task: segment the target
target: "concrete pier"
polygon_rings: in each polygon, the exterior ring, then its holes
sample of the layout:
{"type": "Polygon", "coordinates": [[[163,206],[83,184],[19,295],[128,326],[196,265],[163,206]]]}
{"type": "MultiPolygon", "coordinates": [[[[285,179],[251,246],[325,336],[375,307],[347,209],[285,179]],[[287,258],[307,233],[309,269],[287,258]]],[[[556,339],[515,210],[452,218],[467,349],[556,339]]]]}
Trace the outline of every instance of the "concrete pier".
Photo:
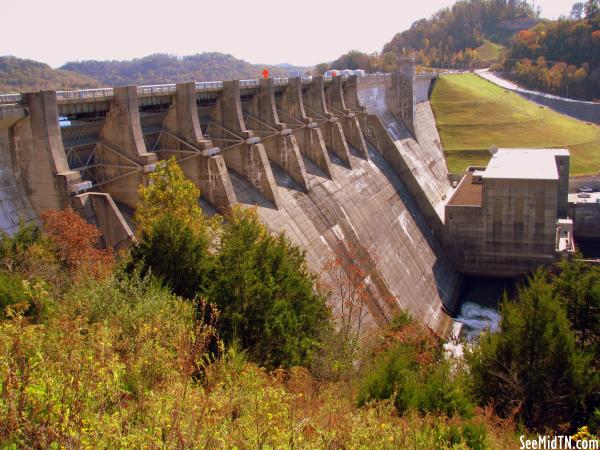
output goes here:
{"type": "Polygon", "coordinates": [[[275,102],[275,88],[273,79],[260,79],[257,92],[248,103],[246,125],[252,129],[256,135],[260,136],[269,160],[281,167],[305,191],[309,190],[309,186],[305,167],[296,138],[293,134],[293,130],[280,121],[275,102]]]}
{"type": "Polygon", "coordinates": [[[114,87],[114,98],[111,102],[106,118],[99,134],[98,148],[96,159],[100,167],[97,169],[103,191],[110,194],[115,200],[124,204],[133,209],[137,206],[139,185],[145,185],[148,181],[148,174],[154,170],[157,159],[156,154],[147,151],[141,127],[136,86],[114,87]]]}
{"type": "Polygon", "coordinates": [[[75,196],[73,200],[74,209],[89,223],[96,225],[101,231],[104,242],[108,248],[119,249],[127,249],[135,240],[133,233],[119,209],[109,194],[97,192],[89,192],[81,194],[75,196]]]}
{"type": "Polygon", "coordinates": [[[29,201],[34,210],[38,215],[47,209],[61,209],[68,205],[68,198],[71,191],[77,187],[81,180],[78,172],[70,170],[65,154],[57,118],[58,114],[56,92],[51,90],[24,94],[24,101],[28,114],[24,119],[15,124],[12,130],[15,147],[16,160],[29,201]]]}
{"type": "Polygon", "coordinates": [[[387,107],[397,120],[402,122],[413,136],[416,136],[414,125],[414,121],[416,105],[415,86],[415,79],[416,75],[414,58],[400,58],[397,64],[398,69],[392,73],[391,84],[386,96],[387,107]]]}
{"type": "Polygon", "coordinates": [[[266,198],[277,208],[280,204],[277,187],[265,149],[260,138],[251,131],[247,129],[243,117],[240,95],[240,80],[223,81],[223,88],[211,113],[210,133],[211,139],[216,140],[222,150],[226,166],[244,177],[266,198]]]}
{"type": "Polygon", "coordinates": [[[287,85],[281,88],[281,94],[278,99],[276,97],[276,106],[277,110],[280,115],[292,129],[298,143],[301,154],[313,161],[330,179],[334,178],[330,160],[322,133],[317,124],[306,113],[304,106],[302,95],[302,81],[300,77],[295,78],[290,78],[287,85]]]}
{"type": "Polygon", "coordinates": [[[303,88],[303,99],[305,108],[307,112],[317,123],[323,135],[327,149],[335,153],[349,168],[353,168],[347,143],[343,130],[338,118],[328,110],[325,99],[324,84],[323,76],[315,77],[305,90],[303,88]]]}
{"type": "Polygon", "coordinates": [[[199,187],[202,196],[218,209],[226,209],[238,202],[223,158],[218,147],[214,147],[211,141],[203,137],[199,120],[196,99],[196,87],[194,82],[177,84],[173,103],[170,107],[162,125],[166,132],[159,139],[158,155],[162,158],[168,158],[174,156],[187,177],[199,187]]]}
{"type": "Polygon", "coordinates": [[[343,85],[344,79],[338,76],[332,78],[331,84],[325,87],[325,97],[327,102],[327,106],[330,111],[338,117],[343,129],[344,136],[348,144],[358,151],[360,155],[367,159],[369,158],[365,140],[359,122],[358,118],[356,113],[347,108],[344,97],[343,85]]]}

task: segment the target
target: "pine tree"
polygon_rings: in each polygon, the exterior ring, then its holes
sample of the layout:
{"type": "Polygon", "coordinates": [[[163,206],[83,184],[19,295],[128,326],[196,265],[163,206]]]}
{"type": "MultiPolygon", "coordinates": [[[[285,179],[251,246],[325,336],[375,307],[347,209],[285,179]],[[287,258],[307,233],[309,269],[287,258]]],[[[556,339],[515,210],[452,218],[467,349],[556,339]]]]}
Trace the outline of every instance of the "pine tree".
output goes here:
{"type": "Polygon", "coordinates": [[[255,210],[235,207],[227,218],[221,241],[221,247],[215,272],[216,278],[210,296],[221,312],[220,321],[221,335],[227,343],[237,339],[256,361],[268,367],[307,365],[317,347],[319,331],[328,324],[329,311],[322,296],[314,290],[315,277],[307,270],[304,252],[290,243],[284,235],[272,236],[259,221],[255,210]]]}
{"type": "Polygon", "coordinates": [[[133,265],[140,265],[143,271],[151,270],[153,274],[160,278],[177,294],[186,298],[193,298],[207,290],[209,283],[209,273],[212,265],[211,244],[214,240],[218,219],[206,219],[198,203],[200,193],[198,188],[186,177],[174,158],[160,162],[157,168],[150,176],[149,186],[141,186],[139,193],[139,203],[134,217],[137,227],[139,242],[132,250],[133,265]]]}
{"type": "Polygon", "coordinates": [[[547,280],[547,273],[541,269],[528,280],[528,286],[519,288],[516,301],[504,300],[501,307],[500,332],[482,335],[479,345],[471,356],[471,367],[475,388],[482,403],[492,403],[500,415],[507,416],[514,415],[523,421],[528,428],[542,430],[547,427],[556,429],[575,420],[582,409],[591,388],[585,375],[589,372],[589,359],[576,346],[575,338],[563,307],[553,292],[552,286],[547,280]]]}

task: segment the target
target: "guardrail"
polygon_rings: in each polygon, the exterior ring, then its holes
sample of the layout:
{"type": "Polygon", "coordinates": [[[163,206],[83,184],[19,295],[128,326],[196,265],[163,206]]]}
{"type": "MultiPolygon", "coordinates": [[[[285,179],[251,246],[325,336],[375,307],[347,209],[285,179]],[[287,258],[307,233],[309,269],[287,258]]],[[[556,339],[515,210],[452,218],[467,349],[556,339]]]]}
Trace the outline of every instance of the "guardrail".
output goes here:
{"type": "Polygon", "coordinates": [[[6,94],[0,95],[0,104],[10,104],[19,103],[23,100],[21,94],[15,93],[17,94],[6,94]]]}
{"type": "MultiPolygon", "coordinates": [[[[108,99],[114,96],[113,88],[99,88],[95,89],[90,89],[67,91],[56,91],[58,101],[77,100],[81,100],[93,98],[99,98],[108,99]]],[[[165,84],[163,85],[156,85],[138,86],[137,89],[138,94],[169,94],[176,91],[176,84],[165,84]]],[[[196,90],[200,92],[207,91],[218,91],[223,89],[223,81],[209,81],[207,82],[195,82],[196,90]]],[[[18,93],[12,94],[0,94],[0,105],[7,104],[22,103],[23,97],[18,93]]],[[[246,89],[259,87],[259,80],[255,79],[239,80],[240,87],[246,89]]],[[[274,78],[274,84],[278,86],[288,85],[290,79],[285,77],[274,78]]],[[[301,76],[301,84],[308,84],[312,82],[313,76],[301,76]]],[[[366,74],[367,77],[389,77],[392,73],[380,73],[378,74],[366,74]]],[[[324,82],[328,83],[332,81],[332,77],[323,76],[324,82]]]]}
{"type": "Polygon", "coordinates": [[[220,90],[223,88],[223,82],[221,81],[212,81],[208,82],[196,82],[196,90],[199,91],[220,90]]]}
{"type": "Polygon", "coordinates": [[[101,98],[112,97],[114,94],[113,88],[101,88],[97,89],[91,89],[72,91],[56,91],[57,100],[74,100],[93,98],[101,98]]]}
{"type": "Polygon", "coordinates": [[[245,80],[240,80],[239,82],[240,88],[254,88],[259,86],[259,81],[256,79],[249,79],[245,80]]]}
{"type": "Polygon", "coordinates": [[[171,93],[176,91],[176,84],[165,84],[163,85],[156,85],[138,86],[137,90],[138,94],[148,94],[167,93],[171,93]]]}

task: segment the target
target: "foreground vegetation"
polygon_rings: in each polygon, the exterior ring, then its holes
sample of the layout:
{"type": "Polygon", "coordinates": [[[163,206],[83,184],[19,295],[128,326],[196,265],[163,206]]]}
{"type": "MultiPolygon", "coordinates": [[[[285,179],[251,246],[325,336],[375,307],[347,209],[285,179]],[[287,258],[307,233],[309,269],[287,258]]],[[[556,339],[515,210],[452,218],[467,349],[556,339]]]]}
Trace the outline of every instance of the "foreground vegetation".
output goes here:
{"type": "Polygon", "coordinates": [[[504,312],[501,333],[489,335],[463,359],[448,359],[441,340],[403,311],[384,330],[356,334],[351,317],[331,315],[324,299],[356,308],[367,274],[335,258],[326,265],[336,283],[333,290],[307,271],[302,252],[282,236],[270,236],[251,210],[233,210],[224,223],[204,216],[197,206],[197,191],[173,161],[159,165],[150,187],[142,188],[136,217],[140,242],[128,253],[115,255],[98,247],[99,232],[69,210],[47,212],[42,218],[42,229],[28,225],[13,236],[0,239],[0,436],[1,448],[443,448],[518,448],[518,435],[539,431],[573,433],[582,425],[590,425],[579,434],[597,433],[598,351],[600,271],[578,262],[564,262],[554,273],[542,272],[504,312]],[[550,417],[531,413],[528,402],[541,384],[547,387],[547,396],[539,399],[538,410],[551,411],[557,395],[567,395],[570,403],[550,417]],[[505,379],[499,367],[518,367],[518,373],[510,374],[516,384],[499,383],[495,376],[505,379]],[[534,341],[540,357],[529,365],[520,360],[534,341]],[[565,374],[547,370],[546,347],[565,374]],[[536,310],[547,319],[532,328],[536,310]]]}
{"type": "Polygon", "coordinates": [[[567,148],[571,151],[570,175],[595,174],[600,167],[600,127],[588,124],[562,115],[524,99],[515,93],[509,92],[473,74],[443,76],[436,80],[431,97],[431,104],[445,152],[450,172],[461,172],[469,165],[486,165],[490,157],[489,150],[490,146],[505,147],[548,148],[567,148]]]}

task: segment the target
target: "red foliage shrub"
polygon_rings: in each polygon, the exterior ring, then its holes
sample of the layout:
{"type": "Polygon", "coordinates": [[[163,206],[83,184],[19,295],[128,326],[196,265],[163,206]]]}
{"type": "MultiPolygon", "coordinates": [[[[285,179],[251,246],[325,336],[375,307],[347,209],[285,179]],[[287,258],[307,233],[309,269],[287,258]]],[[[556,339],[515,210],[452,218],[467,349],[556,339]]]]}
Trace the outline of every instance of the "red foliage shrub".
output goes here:
{"type": "Polygon", "coordinates": [[[52,243],[59,258],[73,276],[91,275],[95,277],[105,276],[111,271],[114,264],[114,257],[111,249],[100,249],[101,239],[101,232],[96,226],[89,224],[70,208],[63,210],[47,210],[41,216],[44,233],[52,243]]]}

